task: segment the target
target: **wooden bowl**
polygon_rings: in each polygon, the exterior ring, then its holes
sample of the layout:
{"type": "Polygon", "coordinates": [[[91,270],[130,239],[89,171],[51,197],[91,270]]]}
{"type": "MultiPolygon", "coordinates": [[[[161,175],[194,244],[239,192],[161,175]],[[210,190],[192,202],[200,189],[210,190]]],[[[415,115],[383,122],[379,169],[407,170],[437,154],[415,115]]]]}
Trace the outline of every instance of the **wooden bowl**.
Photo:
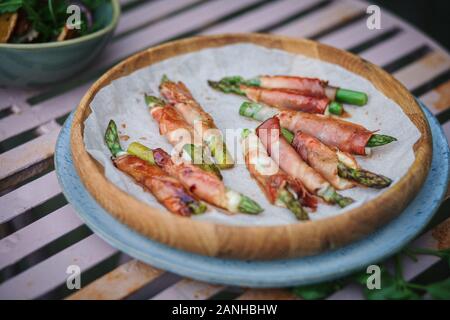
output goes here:
{"type": "Polygon", "coordinates": [[[75,113],[71,134],[71,148],[76,169],[85,187],[100,204],[116,218],[147,237],[176,248],[204,255],[243,259],[273,259],[311,255],[347,244],[369,234],[399,214],[418,192],[428,174],[432,153],[431,135],[425,116],[414,98],[402,84],[380,68],[350,53],[309,40],[295,39],[280,36],[257,34],[227,34],[211,36],[196,37],[163,44],[136,54],[117,65],[96,81],[82,99],[75,113]],[[112,184],[104,175],[103,168],[87,153],[83,140],[84,122],[91,111],[89,105],[99,90],[114,80],[128,75],[136,70],[175,56],[204,49],[243,42],[252,43],[269,48],[274,48],[303,55],[336,64],[371,81],[376,88],[399,105],[421,133],[421,137],[414,146],[415,160],[406,174],[390,188],[372,200],[356,208],[339,215],[319,220],[279,226],[235,226],[194,220],[167,213],[143,203],[112,184]]]}

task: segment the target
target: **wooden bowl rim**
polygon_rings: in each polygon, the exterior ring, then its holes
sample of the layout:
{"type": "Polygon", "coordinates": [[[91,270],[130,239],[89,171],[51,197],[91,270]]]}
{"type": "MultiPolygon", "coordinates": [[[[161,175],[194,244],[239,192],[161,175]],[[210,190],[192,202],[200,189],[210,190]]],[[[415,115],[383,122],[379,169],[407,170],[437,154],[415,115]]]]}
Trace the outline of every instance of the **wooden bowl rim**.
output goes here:
{"type": "Polygon", "coordinates": [[[402,84],[380,68],[348,52],[310,40],[289,38],[284,36],[246,33],[194,37],[170,42],[150,48],[135,54],[110,69],[92,85],[82,99],[75,112],[71,132],[71,147],[75,167],[83,184],[100,205],[122,222],[149,238],[176,248],[204,255],[243,259],[274,259],[310,255],[347,244],[369,234],[399,214],[419,190],[425,180],[430,166],[432,153],[431,134],[425,115],[414,98],[402,84]],[[90,103],[98,91],[115,79],[125,76],[139,69],[178,55],[213,47],[219,47],[236,43],[250,43],[293,53],[301,54],[340,65],[344,68],[371,81],[379,91],[396,102],[419,130],[422,135],[414,146],[415,160],[406,174],[389,189],[362,205],[339,215],[318,220],[286,225],[268,226],[240,226],[188,219],[153,208],[121,190],[104,176],[102,167],[86,151],[83,139],[84,122],[90,112],[90,103]],[[388,88],[397,93],[394,98],[392,93],[385,92],[388,88]],[[311,51],[306,54],[298,51],[306,48],[311,51]],[[340,61],[330,62],[337,57],[340,61]]]}

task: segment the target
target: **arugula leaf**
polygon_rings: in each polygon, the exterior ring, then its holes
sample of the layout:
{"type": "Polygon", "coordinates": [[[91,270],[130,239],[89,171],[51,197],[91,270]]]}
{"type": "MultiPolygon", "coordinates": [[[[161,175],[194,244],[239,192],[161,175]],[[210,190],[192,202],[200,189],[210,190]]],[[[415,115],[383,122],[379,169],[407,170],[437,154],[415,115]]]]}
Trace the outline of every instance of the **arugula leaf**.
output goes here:
{"type": "Polygon", "coordinates": [[[22,6],[23,4],[23,0],[5,0],[0,3],[0,14],[7,13],[17,12],[22,6]]]}

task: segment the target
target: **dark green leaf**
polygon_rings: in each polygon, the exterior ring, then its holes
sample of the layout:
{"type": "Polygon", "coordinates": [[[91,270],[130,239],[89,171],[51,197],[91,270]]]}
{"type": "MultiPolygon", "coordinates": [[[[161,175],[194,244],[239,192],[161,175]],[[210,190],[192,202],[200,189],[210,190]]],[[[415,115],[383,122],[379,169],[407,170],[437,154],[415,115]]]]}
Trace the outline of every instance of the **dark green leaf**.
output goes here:
{"type": "Polygon", "coordinates": [[[342,282],[338,281],[333,281],[331,282],[326,282],[314,285],[302,286],[297,287],[293,288],[293,293],[298,296],[306,300],[310,300],[323,299],[341,288],[342,288],[342,282]]]}
{"type": "Polygon", "coordinates": [[[426,286],[426,291],[435,299],[447,300],[450,299],[450,278],[445,279],[447,280],[442,281],[426,286]]]}
{"type": "Polygon", "coordinates": [[[17,12],[22,6],[23,4],[23,0],[6,0],[0,2],[0,14],[5,13],[17,12]]]}

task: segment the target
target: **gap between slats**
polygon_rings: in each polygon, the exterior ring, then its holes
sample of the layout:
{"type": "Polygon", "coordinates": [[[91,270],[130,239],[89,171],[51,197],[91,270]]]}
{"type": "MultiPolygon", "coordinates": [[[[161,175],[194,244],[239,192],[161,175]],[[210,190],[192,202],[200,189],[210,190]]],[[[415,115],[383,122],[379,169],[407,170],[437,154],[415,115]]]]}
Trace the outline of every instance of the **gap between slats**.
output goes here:
{"type": "Polygon", "coordinates": [[[0,285],[0,299],[34,299],[64,283],[69,275],[65,273],[69,265],[78,265],[82,272],[92,267],[116,253],[117,251],[95,235],[91,235],[77,243],[19,274],[15,277],[8,280],[0,285]]]}

